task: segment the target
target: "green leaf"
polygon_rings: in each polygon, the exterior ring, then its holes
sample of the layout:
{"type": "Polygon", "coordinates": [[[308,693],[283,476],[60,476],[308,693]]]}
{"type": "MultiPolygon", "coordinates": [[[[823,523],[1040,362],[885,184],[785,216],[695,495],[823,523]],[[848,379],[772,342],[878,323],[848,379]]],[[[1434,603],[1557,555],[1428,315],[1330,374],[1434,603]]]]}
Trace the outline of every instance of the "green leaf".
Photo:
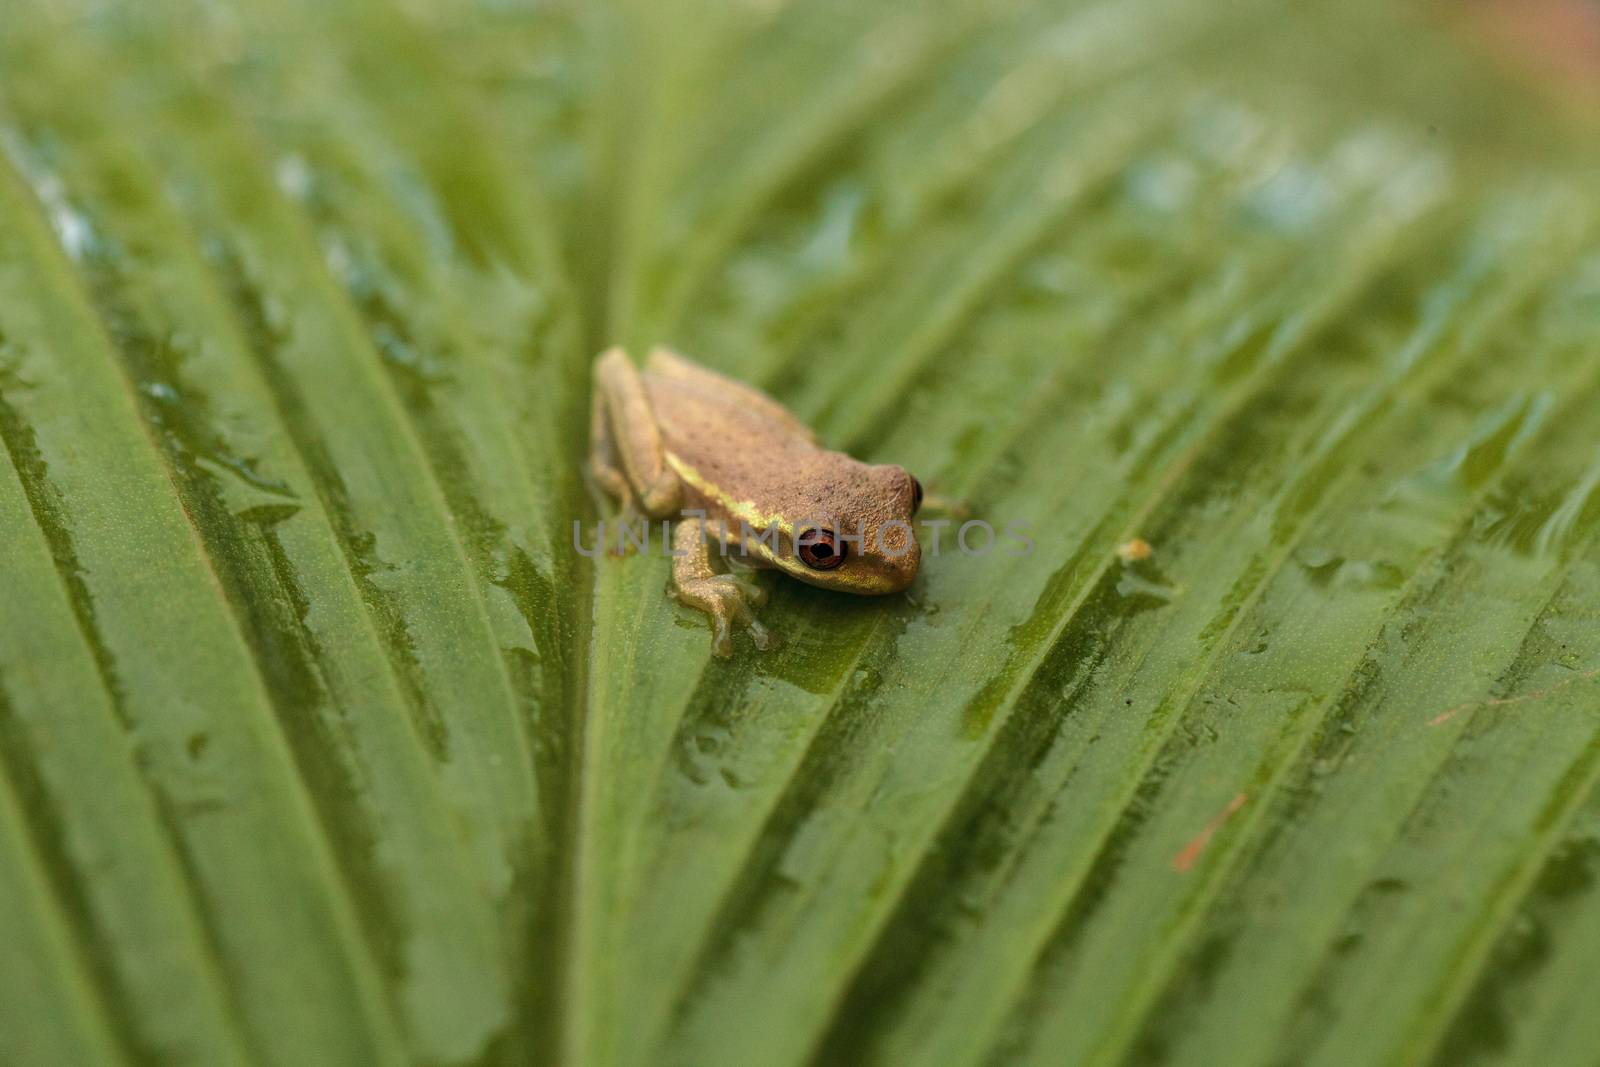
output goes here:
{"type": "Polygon", "coordinates": [[[1470,16],[1365,3],[619,0],[585,5],[446,1],[71,3],[12,3],[0,31],[0,1061],[32,1064],[1396,1064],[1585,1063],[1600,1042],[1586,999],[1600,938],[1600,226],[1591,117],[1515,73],[1470,16]],[[905,467],[994,529],[923,526],[923,572],[906,595],[860,600],[764,576],[778,649],[715,659],[704,619],[674,602],[660,551],[616,559],[583,552],[601,515],[584,481],[593,354],[665,343],[778,397],[835,448],[905,467]]]}

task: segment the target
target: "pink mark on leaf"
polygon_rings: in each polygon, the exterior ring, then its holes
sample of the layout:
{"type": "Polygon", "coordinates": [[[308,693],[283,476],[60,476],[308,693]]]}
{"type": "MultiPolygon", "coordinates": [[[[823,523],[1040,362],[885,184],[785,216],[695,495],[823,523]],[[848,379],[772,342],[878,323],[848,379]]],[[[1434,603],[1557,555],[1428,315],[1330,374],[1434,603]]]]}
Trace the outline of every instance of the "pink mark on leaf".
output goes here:
{"type": "Polygon", "coordinates": [[[1429,726],[1439,726],[1455,718],[1463,713],[1477,708],[1500,707],[1519,704],[1546,698],[1575,684],[1600,677],[1600,669],[1594,669],[1574,676],[1554,685],[1538,691],[1511,697],[1504,697],[1463,703],[1447,709],[1437,714],[1427,721],[1429,726]]]}
{"type": "Polygon", "coordinates": [[[1231,799],[1224,809],[1212,818],[1177,854],[1172,861],[1172,868],[1181,874],[1191,869],[1217,832],[1248,800],[1247,793],[1239,792],[1231,799]]]}

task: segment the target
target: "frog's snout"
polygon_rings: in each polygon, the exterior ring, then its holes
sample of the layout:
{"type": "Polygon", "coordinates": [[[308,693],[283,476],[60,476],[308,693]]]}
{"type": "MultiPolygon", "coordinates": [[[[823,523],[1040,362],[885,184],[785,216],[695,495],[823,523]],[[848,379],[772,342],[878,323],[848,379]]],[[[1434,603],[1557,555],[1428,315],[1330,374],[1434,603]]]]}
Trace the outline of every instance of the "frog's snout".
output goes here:
{"type": "Polygon", "coordinates": [[[919,544],[913,536],[910,545],[910,549],[899,561],[894,573],[893,592],[899,592],[909,587],[917,575],[920,565],[921,552],[919,544]]]}
{"type": "Polygon", "coordinates": [[[920,567],[921,549],[916,537],[907,529],[903,543],[899,545],[888,545],[879,563],[879,571],[884,593],[898,593],[909,587],[914,580],[920,567]]]}

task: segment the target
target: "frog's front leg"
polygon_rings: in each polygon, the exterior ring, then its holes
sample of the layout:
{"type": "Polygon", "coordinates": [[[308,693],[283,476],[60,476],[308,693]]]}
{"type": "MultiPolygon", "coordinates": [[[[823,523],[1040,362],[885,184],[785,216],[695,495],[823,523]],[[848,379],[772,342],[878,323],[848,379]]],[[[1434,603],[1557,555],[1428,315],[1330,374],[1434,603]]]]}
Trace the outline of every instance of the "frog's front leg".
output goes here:
{"type": "Polygon", "coordinates": [[[772,644],[771,635],[754,617],[750,606],[765,603],[766,592],[754,584],[717,571],[713,564],[713,542],[720,543],[698,517],[678,522],[673,533],[673,576],[676,595],[681,602],[710,616],[713,627],[713,649],[718,656],[726,657],[732,654],[731,626],[736,620],[748,629],[757,648],[766,649],[772,644]]]}

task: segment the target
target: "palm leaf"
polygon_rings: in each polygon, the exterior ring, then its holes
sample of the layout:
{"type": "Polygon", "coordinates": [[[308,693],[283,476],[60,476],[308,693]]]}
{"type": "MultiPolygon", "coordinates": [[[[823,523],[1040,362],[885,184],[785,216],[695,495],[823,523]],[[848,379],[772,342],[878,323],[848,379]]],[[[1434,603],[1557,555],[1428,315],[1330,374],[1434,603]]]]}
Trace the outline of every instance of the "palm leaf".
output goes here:
{"type": "Polygon", "coordinates": [[[1600,221],[1587,116],[1502,68],[1465,19],[1359,3],[899,3],[170,3],[10,5],[0,39],[0,908],[0,1062],[24,1064],[1579,1063],[1600,1041],[1583,1003],[1599,945],[1600,729],[1600,221]],[[836,448],[906,466],[1015,540],[944,528],[909,594],[864,602],[769,578],[777,651],[713,659],[704,621],[673,603],[659,553],[612,560],[576,551],[597,513],[582,480],[592,353],[667,342],[780,398],[836,448]]]}

